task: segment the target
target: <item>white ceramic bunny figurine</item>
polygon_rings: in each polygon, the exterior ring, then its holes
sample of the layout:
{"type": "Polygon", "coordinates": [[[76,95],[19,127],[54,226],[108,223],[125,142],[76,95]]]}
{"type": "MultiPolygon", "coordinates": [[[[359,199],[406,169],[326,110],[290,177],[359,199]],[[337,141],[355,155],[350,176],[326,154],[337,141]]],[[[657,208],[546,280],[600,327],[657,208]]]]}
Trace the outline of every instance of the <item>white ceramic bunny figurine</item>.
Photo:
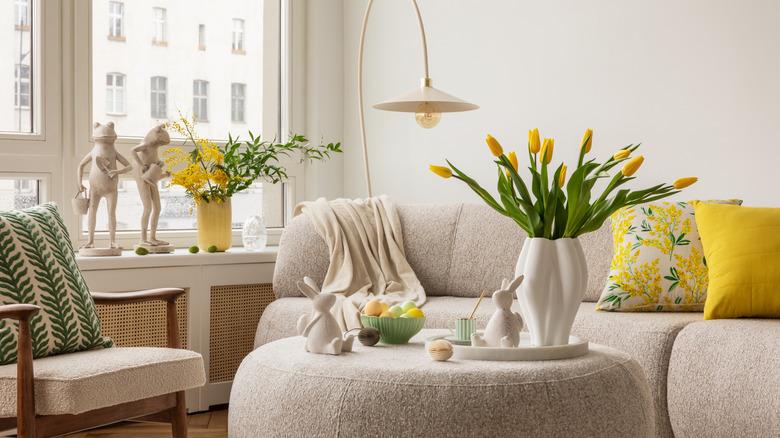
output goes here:
{"type": "Polygon", "coordinates": [[[353,334],[343,338],[341,329],[336,319],[331,313],[331,309],[336,301],[336,296],[329,293],[320,293],[320,288],[310,277],[304,277],[304,283],[298,282],[297,286],[301,292],[312,300],[313,310],[311,315],[302,314],[297,323],[297,329],[300,336],[306,337],[306,350],[311,353],[339,355],[343,352],[352,352],[353,334]]]}
{"type": "Polygon", "coordinates": [[[479,347],[493,347],[511,348],[519,346],[520,335],[523,325],[522,317],[516,312],[511,312],[511,307],[514,300],[514,293],[525,277],[521,274],[510,283],[504,278],[501,289],[494,292],[492,297],[496,310],[489,321],[483,334],[472,334],[471,340],[472,346],[479,347]]]}

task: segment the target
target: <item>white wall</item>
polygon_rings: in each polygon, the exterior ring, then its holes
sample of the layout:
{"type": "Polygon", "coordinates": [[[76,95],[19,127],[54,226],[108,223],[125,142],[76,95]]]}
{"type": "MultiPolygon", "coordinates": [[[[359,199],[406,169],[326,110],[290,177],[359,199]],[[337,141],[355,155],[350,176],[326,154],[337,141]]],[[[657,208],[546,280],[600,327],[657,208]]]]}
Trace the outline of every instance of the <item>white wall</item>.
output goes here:
{"type": "MultiPolygon", "coordinates": [[[[679,176],[698,175],[701,181],[686,192],[684,197],[743,197],[747,204],[777,205],[777,164],[780,160],[778,129],[780,125],[780,26],[780,2],[769,0],[734,1],[730,0],[558,0],[543,2],[508,0],[419,0],[428,33],[432,76],[437,87],[481,106],[478,111],[446,115],[434,130],[418,129],[412,115],[367,109],[367,126],[375,191],[409,202],[476,202],[478,198],[455,181],[444,181],[427,172],[427,164],[450,159],[492,188],[496,174],[483,140],[489,131],[507,147],[525,148],[528,128],[539,127],[543,135],[556,137],[556,158],[573,161],[581,134],[588,127],[595,129],[593,153],[604,156],[631,142],[642,142],[647,161],[640,172],[642,186],[672,180],[679,176]]],[[[367,103],[372,104],[415,87],[422,73],[417,30],[412,8],[404,1],[376,0],[369,29],[366,59],[367,103]]],[[[364,196],[356,92],[356,66],[358,39],[365,0],[344,1],[344,190],[346,196],[364,196]]]]}

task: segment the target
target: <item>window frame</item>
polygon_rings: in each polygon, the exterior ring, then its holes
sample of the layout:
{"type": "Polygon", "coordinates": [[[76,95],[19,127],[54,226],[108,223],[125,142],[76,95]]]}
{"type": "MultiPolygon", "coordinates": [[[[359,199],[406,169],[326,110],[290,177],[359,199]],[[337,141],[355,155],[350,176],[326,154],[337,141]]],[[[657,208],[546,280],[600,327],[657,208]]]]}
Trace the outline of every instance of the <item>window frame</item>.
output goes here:
{"type": "Polygon", "coordinates": [[[125,5],[123,1],[115,0],[109,0],[108,9],[109,28],[108,37],[110,40],[121,41],[125,41],[125,5]],[[113,10],[116,5],[118,10],[113,10]]]}
{"type": "MultiPolygon", "coordinates": [[[[283,119],[290,111],[283,111],[280,105],[287,105],[291,101],[284,96],[291,93],[285,74],[291,74],[289,68],[279,63],[291,61],[291,57],[281,55],[282,47],[291,48],[291,44],[281,42],[286,38],[290,38],[289,31],[290,9],[289,0],[263,0],[263,37],[266,42],[261,65],[263,77],[262,123],[260,129],[267,138],[279,137],[279,132],[289,132],[289,123],[283,119]]],[[[74,95],[71,112],[75,115],[73,149],[78,160],[91,148],[92,103],[90,78],[92,74],[92,34],[91,1],[65,0],[71,8],[71,16],[74,36],[74,74],[70,77],[74,95]]],[[[305,167],[295,156],[281,161],[288,171],[289,180],[278,190],[274,190],[272,196],[264,196],[264,210],[280,217],[282,227],[268,229],[269,245],[277,244],[283,228],[290,221],[292,206],[303,200],[305,167]]],[[[180,247],[187,247],[195,241],[196,230],[180,231],[159,230],[158,237],[180,247]]],[[[73,215],[68,208],[69,227],[75,246],[85,242],[87,237],[81,230],[83,217],[73,215]]],[[[117,242],[125,248],[131,248],[139,239],[139,231],[117,231],[117,242]]],[[[138,144],[141,137],[118,137],[116,147],[123,151],[138,144]]],[[[96,245],[105,245],[108,240],[108,232],[95,232],[96,245]]],[[[233,246],[241,246],[241,230],[233,230],[233,246]]],[[[70,179],[74,176],[75,163],[67,168],[66,187],[70,187],[70,179]]],[[[66,190],[65,201],[69,205],[70,190],[66,190]]]]}
{"type": "Polygon", "coordinates": [[[231,106],[231,123],[239,123],[243,124],[246,123],[246,83],[231,82],[231,92],[230,96],[231,106]],[[240,94],[236,92],[240,90],[240,94]],[[240,118],[236,116],[240,114],[240,118]]]}
{"type": "Polygon", "coordinates": [[[106,75],[106,82],[108,82],[108,77],[112,78],[111,84],[106,83],[106,114],[113,116],[125,116],[127,107],[127,75],[120,72],[108,72],[106,75]],[[117,108],[117,98],[118,92],[121,92],[121,108],[117,108]],[[116,85],[117,79],[121,79],[122,84],[121,87],[116,85]],[[108,104],[109,96],[111,97],[111,105],[108,104]]]}
{"type": "Polygon", "coordinates": [[[193,100],[193,117],[197,123],[208,123],[209,109],[209,81],[202,79],[193,79],[193,90],[192,94],[193,100]]]}
{"type": "Polygon", "coordinates": [[[156,45],[167,46],[168,41],[167,38],[167,8],[161,7],[153,7],[153,31],[154,33],[152,42],[156,45]]]}
{"type": "Polygon", "coordinates": [[[232,34],[231,45],[232,53],[237,54],[245,54],[245,30],[246,28],[245,24],[245,20],[240,18],[233,18],[232,23],[232,34]]]}
{"type": "Polygon", "coordinates": [[[29,111],[32,110],[32,67],[33,66],[21,63],[16,63],[14,67],[14,108],[20,110],[25,110],[29,111]],[[23,96],[27,96],[27,105],[22,104],[23,96]],[[26,69],[27,73],[26,77],[20,73],[26,69]],[[22,92],[25,84],[27,88],[27,92],[22,92]]]}
{"type": "Polygon", "coordinates": [[[150,116],[154,119],[167,119],[167,115],[168,85],[167,76],[150,76],[150,116]]]}
{"type": "Polygon", "coordinates": [[[14,25],[16,30],[29,30],[31,24],[30,3],[31,0],[14,0],[14,25]],[[24,12],[22,15],[22,10],[24,12]]]}
{"type": "Polygon", "coordinates": [[[199,23],[198,26],[197,31],[198,45],[198,50],[203,51],[207,50],[206,49],[206,27],[205,23],[199,23]]]}

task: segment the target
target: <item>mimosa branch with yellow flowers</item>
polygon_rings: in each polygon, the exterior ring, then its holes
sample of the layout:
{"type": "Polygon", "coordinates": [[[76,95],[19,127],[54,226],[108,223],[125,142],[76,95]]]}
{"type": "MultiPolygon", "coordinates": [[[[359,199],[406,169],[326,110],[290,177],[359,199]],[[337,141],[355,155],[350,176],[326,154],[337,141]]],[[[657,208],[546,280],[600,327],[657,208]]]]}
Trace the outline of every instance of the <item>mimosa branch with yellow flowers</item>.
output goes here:
{"type": "Polygon", "coordinates": [[[185,138],[183,146],[190,143],[193,148],[189,153],[182,147],[173,147],[164,152],[164,160],[171,172],[170,184],[182,186],[186,192],[196,203],[216,201],[222,203],[236,193],[248,189],[258,178],[274,184],[286,180],[288,176],[285,167],[280,164],[280,159],[296,153],[300,154],[301,160],[326,160],[334,153],[342,152],[340,143],[313,145],[302,135],[293,135],[285,142],[266,141],[249,131],[249,140],[243,142],[229,134],[227,141],[223,147],[208,139],[199,137],[196,131],[195,122],[180,114],[179,119],[167,123],[166,128],[173,129],[185,138]]]}
{"type": "Polygon", "coordinates": [[[455,178],[464,182],[493,209],[510,218],[530,236],[550,239],[571,238],[599,229],[611,214],[623,207],[644,203],[668,197],[697,182],[697,177],[680,178],[671,184],[660,184],[641,190],[632,190],[620,187],[632,180],[644,161],[643,155],[631,156],[640,146],[630,145],[618,151],[601,164],[594,159],[584,160],[592,148],[593,132],[590,128],[586,131],[580,144],[577,165],[567,182],[567,165],[562,163],[555,168],[551,166],[555,144],[554,139],[546,138],[541,142],[538,128],[528,132],[528,150],[530,185],[521,177],[517,155],[513,150],[506,155],[501,145],[493,136],[487,134],[486,143],[491,153],[496,159],[499,200],[495,198],[477,182],[448,161],[446,166],[430,165],[430,171],[444,178],[455,178]],[[600,195],[594,199],[594,187],[600,179],[610,179],[600,195]],[[610,178],[610,171],[620,165],[619,170],[610,178]]]}

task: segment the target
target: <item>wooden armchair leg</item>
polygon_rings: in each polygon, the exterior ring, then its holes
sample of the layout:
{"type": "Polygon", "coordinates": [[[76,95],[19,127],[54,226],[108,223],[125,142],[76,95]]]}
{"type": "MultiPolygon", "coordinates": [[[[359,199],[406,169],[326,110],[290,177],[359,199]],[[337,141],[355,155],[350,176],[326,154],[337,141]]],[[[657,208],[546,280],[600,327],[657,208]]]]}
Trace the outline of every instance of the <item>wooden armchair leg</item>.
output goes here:
{"type": "Polygon", "coordinates": [[[176,406],[171,409],[170,413],[172,428],[172,434],[174,438],[187,438],[187,420],[185,391],[180,391],[176,393],[176,406]]]}

